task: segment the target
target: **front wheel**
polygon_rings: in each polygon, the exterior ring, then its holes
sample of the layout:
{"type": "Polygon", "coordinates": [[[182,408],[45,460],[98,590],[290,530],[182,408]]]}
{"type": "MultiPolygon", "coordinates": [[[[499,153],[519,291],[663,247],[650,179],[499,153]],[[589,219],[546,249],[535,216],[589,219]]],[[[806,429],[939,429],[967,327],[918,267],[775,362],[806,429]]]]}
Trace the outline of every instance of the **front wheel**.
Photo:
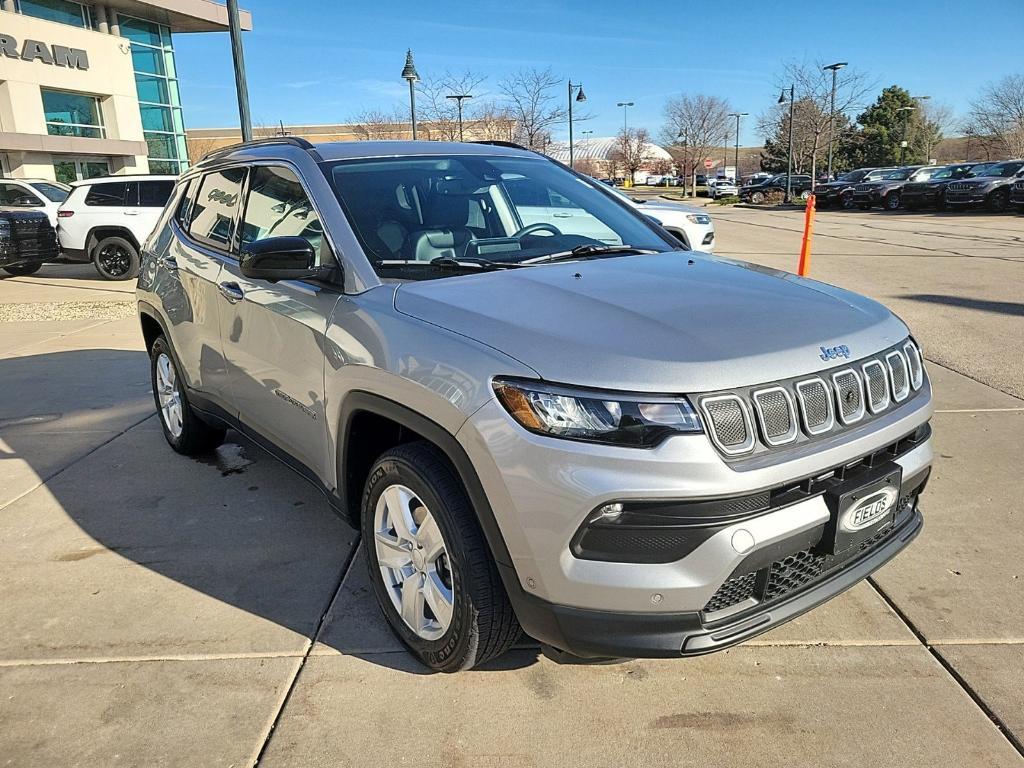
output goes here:
{"type": "Polygon", "coordinates": [[[136,277],[139,271],[140,261],[138,250],[129,240],[118,236],[111,236],[103,239],[93,248],[93,262],[100,276],[107,280],[116,281],[122,281],[136,277]]]}
{"type": "Polygon", "coordinates": [[[453,672],[471,668],[506,653],[521,632],[487,543],[458,476],[443,454],[429,442],[416,442],[393,448],[379,457],[370,471],[362,501],[361,524],[371,582],[378,602],[393,631],[420,661],[436,671],[453,672]]]}
{"type": "Polygon", "coordinates": [[[1000,213],[1005,211],[1009,205],[1009,192],[1006,190],[1000,190],[991,194],[987,201],[987,207],[991,212],[1000,213]]]}
{"type": "Polygon", "coordinates": [[[800,200],[807,201],[811,197],[812,193],[810,190],[805,190],[800,193],[800,200]]]}
{"type": "Polygon", "coordinates": [[[753,192],[750,196],[751,203],[756,204],[762,204],[765,200],[765,196],[763,192],[753,192]]]}
{"type": "Polygon", "coordinates": [[[900,208],[901,202],[901,195],[897,192],[892,192],[885,197],[884,204],[885,209],[889,211],[894,211],[900,208]]]}
{"type": "Polygon", "coordinates": [[[853,193],[845,193],[840,197],[841,207],[844,209],[848,210],[854,207],[853,193]]]}
{"type": "Polygon", "coordinates": [[[25,276],[33,274],[39,271],[42,265],[41,263],[30,263],[28,264],[12,265],[4,267],[4,271],[13,276],[25,276]]]}

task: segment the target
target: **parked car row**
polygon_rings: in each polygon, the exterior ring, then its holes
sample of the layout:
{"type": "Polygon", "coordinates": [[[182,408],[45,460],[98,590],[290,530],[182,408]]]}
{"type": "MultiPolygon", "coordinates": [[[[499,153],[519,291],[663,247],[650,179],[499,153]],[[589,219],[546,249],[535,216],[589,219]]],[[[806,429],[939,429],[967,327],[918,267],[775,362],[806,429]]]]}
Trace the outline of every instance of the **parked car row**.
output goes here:
{"type": "Polygon", "coordinates": [[[0,224],[0,237],[6,237],[1,267],[10,274],[25,275],[38,271],[44,263],[93,263],[102,278],[110,280],[128,280],[138,275],[140,247],[152,231],[173,189],[176,176],[141,175],[96,178],[78,182],[70,186],[44,180],[0,179],[0,212],[21,215],[16,217],[6,216],[4,220],[20,222],[17,226],[0,224]],[[51,234],[54,248],[38,246],[40,215],[51,234]]]}

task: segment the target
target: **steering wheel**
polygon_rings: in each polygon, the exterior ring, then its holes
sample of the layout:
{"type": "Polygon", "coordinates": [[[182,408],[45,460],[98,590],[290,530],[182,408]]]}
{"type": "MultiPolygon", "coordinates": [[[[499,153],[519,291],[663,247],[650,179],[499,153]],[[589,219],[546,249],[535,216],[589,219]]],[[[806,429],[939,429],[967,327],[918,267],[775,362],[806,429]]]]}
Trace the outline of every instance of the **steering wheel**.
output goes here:
{"type": "Polygon", "coordinates": [[[539,222],[525,226],[512,235],[513,238],[520,239],[526,235],[541,231],[546,231],[556,236],[564,235],[558,228],[551,224],[543,222],[539,222]]]}

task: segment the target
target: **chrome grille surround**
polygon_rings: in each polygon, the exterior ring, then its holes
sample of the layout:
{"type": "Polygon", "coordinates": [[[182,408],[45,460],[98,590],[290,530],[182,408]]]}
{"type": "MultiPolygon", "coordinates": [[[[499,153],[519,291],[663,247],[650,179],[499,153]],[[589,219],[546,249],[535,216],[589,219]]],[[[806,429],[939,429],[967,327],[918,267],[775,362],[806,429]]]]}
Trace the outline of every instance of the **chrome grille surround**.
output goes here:
{"type": "Polygon", "coordinates": [[[908,340],[903,346],[902,350],[907,359],[909,364],[910,382],[914,391],[919,390],[923,384],[923,363],[919,349],[913,342],[908,340]]]}
{"type": "Polygon", "coordinates": [[[885,359],[888,367],[892,386],[893,401],[899,403],[905,400],[909,395],[911,390],[909,372],[909,365],[906,358],[901,351],[896,350],[887,354],[885,359]]]}
{"type": "Polygon", "coordinates": [[[738,456],[752,451],[755,445],[754,432],[747,406],[744,400],[734,393],[702,398],[700,404],[711,439],[722,452],[730,456],[738,456]]]}
{"type": "Polygon", "coordinates": [[[885,366],[878,359],[872,359],[862,365],[861,369],[864,377],[865,391],[867,398],[867,405],[873,415],[885,410],[890,405],[890,388],[885,366]]]}
{"type": "Polygon", "coordinates": [[[795,409],[791,395],[781,385],[757,390],[752,395],[763,439],[770,446],[784,445],[796,439],[798,431],[795,409]]]}
{"type": "Polygon", "coordinates": [[[839,420],[845,425],[855,424],[865,416],[864,392],[860,377],[854,369],[846,368],[832,374],[831,378],[834,386],[836,398],[836,410],[839,420]]]}
{"type": "Polygon", "coordinates": [[[835,423],[835,415],[830,390],[823,379],[817,377],[799,382],[795,386],[799,403],[805,431],[810,435],[817,435],[830,431],[835,423]]]}

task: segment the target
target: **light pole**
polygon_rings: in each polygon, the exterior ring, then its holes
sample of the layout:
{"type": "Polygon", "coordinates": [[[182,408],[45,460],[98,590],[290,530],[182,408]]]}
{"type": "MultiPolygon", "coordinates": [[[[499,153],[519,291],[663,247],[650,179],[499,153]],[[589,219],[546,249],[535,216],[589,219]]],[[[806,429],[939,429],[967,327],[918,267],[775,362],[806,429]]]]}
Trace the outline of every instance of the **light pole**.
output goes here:
{"type": "Polygon", "coordinates": [[[446,98],[457,102],[458,118],[459,142],[463,142],[463,102],[464,100],[473,98],[473,96],[468,94],[458,94],[454,95],[447,95],[446,98]]]}
{"type": "MultiPolygon", "coordinates": [[[[583,151],[586,159],[587,152],[589,148],[589,141],[590,137],[594,132],[592,129],[588,130],[580,131],[583,138],[583,151]]],[[[588,167],[593,171],[593,164],[591,163],[588,167]]]]}
{"type": "Polygon", "coordinates": [[[750,113],[738,113],[730,113],[729,117],[736,117],[736,123],[735,152],[734,159],[735,166],[734,171],[735,177],[734,182],[738,184],[740,175],[739,170],[738,152],[739,146],[740,121],[742,117],[746,116],[750,113]]]}
{"type": "Polygon", "coordinates": [[[829,119],[829,123],[827,173],[828,180],[831,181],[832,175],[833,153],[833,138],[834,118],[836,109],[835,105],[837,85],[837,73],[839,69],[847,66],[848,62],[838,62],[833,64],[823,67],[823,71],[830,70],[832,74],[831,97],[831,105],[829,119]]]}
{"type": "Polygon", "coordinates": [[[909,113],[915,111],[916,107],[905,106],[897,109],[894,111],[903,113],[903,126],[900,149],[900,158],[899,162],[900,166],[904,166],[905,152],[908,144],[907,139],[909,113]]]}
{"type": "Polygon", "coordinates": [[[582,84],[573,84],[570,77],[568,81],[568,117],[569,139],[569,162],[570,169],[574,168],[574,150],[573,127],[573,104],[574,100],[579,102],[587,101],[582,84]],[[577,92],[574,99],[574,91],[577,92]]]}
{"type": "MultiPolygon", "coordinates": [[[[788,143],[787,168],[787,178],[786,191],[784,199],[784,203],[790,203],[792,192],[792,171],[793,149],[794,110],[795,94],[795,83],[789,90],[789,120],[788,143]]],[[[783,88],[777,103],[782,104],[786,103],[786,92],[783,88]]]]}
{"type": "Polygon", "coordinates": [[[618,102],[617,105],[618,107],[622,107],[624,111],[624,132],[628,130],[627,115],[628,108],[634,106],[634,102],[618,102]]]}
{"type": "Polygon", "coordinates": [[[240,120],[240,128],[243,141],[251,141],[253,137],[252,132],[252,125],[247,87],[242,37],[237,0],[227,0],[227,10],[235,78],[236,91],[240,120]]]}
{"type": "Polygon", "coordinates": [[[417,129],[415,105],[415,82],[420,79],[416,70],[411,49],[408,48],[405,65],[400,76],[408,81],[410,97],[410,110],[412,139],[417,140],[417,129]]]}
{"type": "Polygon", "coordinates": [[[684,132],[680,132],[676,137],[682,139],[683,153],[683,198],[687,197],[687,185],[689,173],[688,170],[688,135],[684,132]]]}

